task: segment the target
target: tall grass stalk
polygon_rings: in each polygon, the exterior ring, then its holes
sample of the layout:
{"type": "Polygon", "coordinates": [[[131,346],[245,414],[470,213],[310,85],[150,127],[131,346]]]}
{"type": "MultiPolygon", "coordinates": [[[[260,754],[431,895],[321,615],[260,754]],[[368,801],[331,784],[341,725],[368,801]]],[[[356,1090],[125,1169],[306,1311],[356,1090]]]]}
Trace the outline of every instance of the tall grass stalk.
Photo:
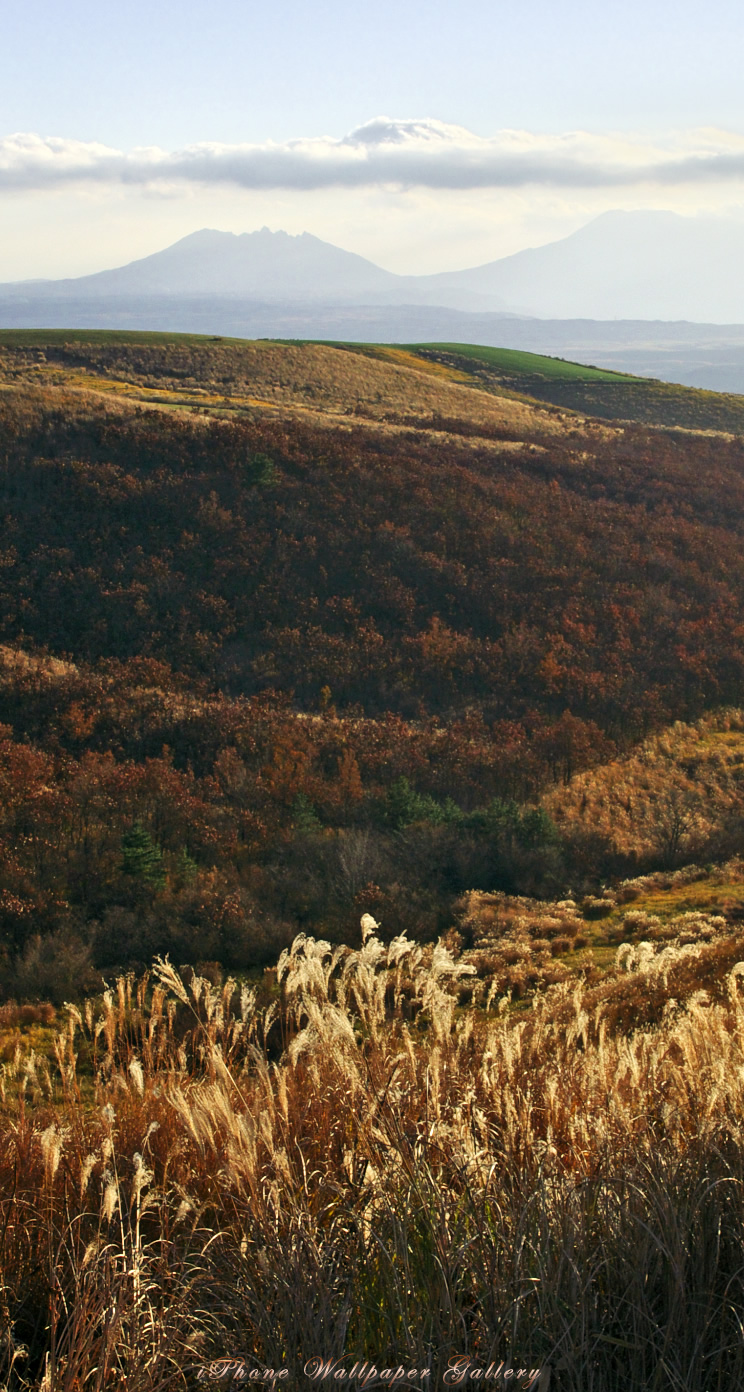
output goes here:
{"type": "Polygon", "coordinates": [[[82,1010],[70,1007],[56,1041],[54,1067],[19,1048],[0,1076],[0,1357],[5,1388],[67,1392],[194,1387],[198,1367],[228,1352],[290,1371],[295,1383],[312,1354],[374,1359],[378,1366],[432,1366],[434,1381],[454,1354],[552,1369],[552,1385],[573,1392],[658,1388],[710,1392],[744,1382],[744,1012],[734,971],[726,1004],[705,1007],[699,1000],[652,1032],[611,1033],[577,988],[553,987],[519,1018],[456,1005],[461,967],[441,946],[431,955],[403,939],[384,947],[373,935],[357,953],[300,937],[278,963],[279,996],[267,1009],[229,980],[220,991],[197,976],[188,983],[165,961],[145,981],[124,980],[82,1010]]]}

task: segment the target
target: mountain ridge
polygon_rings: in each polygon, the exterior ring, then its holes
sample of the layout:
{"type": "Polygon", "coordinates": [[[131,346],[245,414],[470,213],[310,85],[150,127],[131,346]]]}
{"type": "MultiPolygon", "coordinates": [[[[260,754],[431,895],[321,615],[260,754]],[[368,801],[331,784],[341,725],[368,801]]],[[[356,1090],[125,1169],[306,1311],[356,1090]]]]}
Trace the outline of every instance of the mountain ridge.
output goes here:
{"type": "MultiPolygon", "coordinates": [[[[212,295],[281,303],[297,300],[335,304],[352,301],[399,304],[410,302],[436,303],[439,297],[438,287],[428,285],[432,277],[402,276],[385,270],[366,258],[304,232],[297,235],[263,228],[255,232],[236,234],[208,228],[200,229],[159,251],[119,267],[80,277],[57,280],[11,282],[0,285],[0,294],[13,298],[24,295],[98,297],[109,295],[167,295],[192,296],[212,295]]],[[[457,306],[497,308],[493,294],[445,287],[442,301],[457,306]]]]}
{"type": "Polygon", "coordinates": [[[731,218],[686,218],[668,211],[612,211],[601,214],[568,236],[463,270],[421,275],[400,275],[305,231],[297,235],[265,228],[238,234],[205,227],[156,252],[121,266],[80,277],[0,283],[0,295],[6,299],[165,295],[193,296],[212,295],[277,303],[308,302],[404,305],[437,305],[445,308],[547,318],[609,318],[731,323],[744,320],[744,225],[731,218]]]}
{"type": "Polygon", "coordinates": [[[466,270],[421,276],[400,276],[308,233],[259,232],[236,234],[204,228],[159,251],[121,267],[77,278],[12,282],[0,286],[0,328],[164,331],[223,335],[235,337],[374,342],[460,342],[552,354],[600,367],[710,390],[744,393],[744,275],[740,250],[744,229],[732,219],[685,219],[673,213],[605,213],[568,237],[466,270]],[[670,264],[689,299],[685,304],[670,293],[670,264]],[[624,309],[621,318],[603,317],[624,309]]]}

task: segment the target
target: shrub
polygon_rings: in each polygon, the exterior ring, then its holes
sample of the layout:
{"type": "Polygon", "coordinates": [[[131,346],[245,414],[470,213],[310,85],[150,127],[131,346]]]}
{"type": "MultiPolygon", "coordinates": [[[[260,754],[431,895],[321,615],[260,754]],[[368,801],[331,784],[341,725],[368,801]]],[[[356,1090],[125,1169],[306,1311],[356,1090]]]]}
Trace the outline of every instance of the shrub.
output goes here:
{"type": "Polygon", "coordinates": [[[44,936],[34,935],[16,962],[12,980],[13,994],[23,999],[47,1001],[59,1007],[65,1000],[75,1000],[102,987],[101,975],[94,969],[91,945],[71,929],[44,936]]]}
{"type": "Polygon", "coordinates": [[[585,918],[592,919],[599,919],[609,916],[612,912],[615,906],[615,902],[614,898],[608,897],[603,897],[587,896],[583,901],[581,907],[585,918]]]}

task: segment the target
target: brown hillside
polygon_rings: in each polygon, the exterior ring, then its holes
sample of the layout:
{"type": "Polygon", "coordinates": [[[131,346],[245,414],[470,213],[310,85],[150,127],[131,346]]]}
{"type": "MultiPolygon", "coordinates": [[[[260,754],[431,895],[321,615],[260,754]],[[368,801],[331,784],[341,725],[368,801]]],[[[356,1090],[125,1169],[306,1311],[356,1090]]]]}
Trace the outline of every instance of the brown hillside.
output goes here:
{"type": "Polygon", "coordinates": [[[206,341],[175,344],[68,342],[48,344],[43,348],[0,345],[0,381],[7,385],[29,385],[99,393],[133,401],[233,413],[297,415],[313,422],[338,425],[352,418],[382,427],[421,426],[460,432],[460,428],[514,439],[559,435],[569,428],[583,427],[585,435],[605,437],[608,426],[588,426],[564,411],[515,399],[513,393],[493,394],[477,389],[459,371],[427,363],[401,350],[391,350],[386,358],[317,345],[286,345],[258,342],[237,345],[206,341]]]}
{"type": "Polygon", "coordinates": [[[744,818],[744,711],[738,709],[709,715],[693,724],[678,723],[646,741],[628,757],[580,774],[546,796],[545,807],[563,832],[596,832],[607,838],[616,852],[646,860],[661,857],[672,864],[693,856],[730,825],[744,818]]]}

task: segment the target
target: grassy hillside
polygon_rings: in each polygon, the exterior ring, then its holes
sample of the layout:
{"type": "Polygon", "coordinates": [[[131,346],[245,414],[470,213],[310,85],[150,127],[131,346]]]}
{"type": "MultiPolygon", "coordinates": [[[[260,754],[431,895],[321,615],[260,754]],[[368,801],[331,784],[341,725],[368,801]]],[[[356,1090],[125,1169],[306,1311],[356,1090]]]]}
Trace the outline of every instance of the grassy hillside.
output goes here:
{"type": "Polygon", "coordinates": [[[739,433],[744,432],[744,397],[685,387],[644,378],[640,378],[519,351],[455,344],[410,344],[410,350],[415,356],[461,370],[489,391],[513,391],[541,401],[607,420],[627,420],[660,426],[739,433]]]}
{"type": "Polygon", "coordinates": [[[1,331],[0,336],[0,383],[94,393],[110,401],[129,401],[182,410],[200,410],[231,417],[286,417],[335,426],[357,419],[386,434],[394,434],[404,427],[426,427],[486,438],[514,439],[562,433],[563,414],[505,394],[490,395],[474,390],[467,374],[400,352],[360,354],[321,344],[282,344],[201,338],[197,336],[71,332],[1,331]]]}
{"type": "Polygon", "coordinates": [[[61,368],[48,348],[44,360],[10,361],[0,404],[7,453],[1,494],[6,522],[0,640],[46,645],[53,654],[91,661],[149,656],[244,695],[275,687],[315,710],[326,687],[340,709],[358,703],[366,713],[455,717],[475,708],[488,719],[524,719],[529,712],[594,721],[612,737],[740,698],[741,664],[737,617],[744,594],[741,530],[744,523],[744,448],[741,441],[592,424],[391,364],[324,348],[245,347],[241,370],[265,405],[192,410],[189,402],[228,397],[226,348],[107,347],[101,360],[87,345],[64,349],[61,368]],[[352,418],[339,409],[357,391],[352,418]]]}
{"type": "Polygon", "coordinates": [[[233,413],[290,410],[315,418],[362,417],[384,430],[408,423],[482,426],[485,435],[495,428],[553,433],[562,429],[566,410],[607,420],[628,420],[659,426],[744,433],[744,398],[668,384],[520,351],[461,344],[372,345],[345,343],[249,341],[196,335],[95,330],[1,330],[0,335],[0,381],[34,381],[98,391],[161,405],[201,408],[233,413]],[[500,401],[487,403],[461,388],[473,387],[500,401]]]}
{"type": "Polygon", "coordinates": [[[684,826],[667,846],[659,810],[628,827],[629,812],[613,805],[605,814],[588,786],[570,811],[572,779],[621,756],[650,730],[744,700],[740,615],[744,601],[744,447],[742,440],[603,423],[467,385],[459,367],[411,358],[410,351],[106,337],[93,344],[82,337],[3,348],[0,609],[0,774],[5,798],[1,818],[0,915],[7,994],[64,993],[86,971],[145,965],[154,950],[238,969],[264,962],[300,928],[339,941],[364,910],[384,921],[385,933],[434,937],[454,922],[456,901],[466,890],[553,897],[566,883],[587,894],[608,878],[663,866],[681,853],[730,856],[737,849],[736,797],[722,783],[714,817],[690,819],[686,785],[663,793],[683,800],[684,826]],[[549,789],[568,781],[564,802],[549,789]]]}
{"type": "Polygon", "coordinates": [[[457,356],[470,365],[487,366],[506,380],[534,379],[553,382],[572,383],[612,382],[626,385],[630,382],[639,383],[641,379],[632,378],[627,375],[548,356],[516,350],[461,344],[438,343],[410,345],[406,346],[418,356],[429,358],[436,354],[457,356]]]}
{"type": "MultiPolygon", "coordinates": [[[[6,798],[0,820],[0,919],[6,992],[63,991],[82,969],[144,964],[154,949],[240,967],[265,960],[300,927],[339,940],[364,909],[384,920],[385,932],[432,937],[453,924],[464,891],[554,897],[562,885],[591,894],[609,879],[735,856],[742,838],[739,734],[706,726],[707,712],[744,701],[740,616],[744,602],[744,446],[741,439],[595,421],[470,381],[478,351],[444,363],[402,347],[255,344],[158,335],[16,334],[0,344],[3,544],[0,560],[0,775],[6,798]],[[672,763],[643,738],[677,721],[672,763]]],[[[552,380],[622,386],[613,376],[552,362],[552,380]]],[[[490,366],[514,376],[537,367],[531,356],[494,354],[490,366]]]]}
{"type": "Polygon", "coordinates": [[[453,343],[425,343],[401,345],[338,343],[332,345],[339,351],[416,368],[426,364],[492,394],[553,406],[598,419],[636,422],[662,427],[735,433],[744,432],[744,397],[680,386],[523,351],[453,343]]]}
{"type": "Polygon", "coordinates": [[[721,855],[744,837],[744,723],[740,710],[710,715],[690,726],[680,722],[647,740],[625,758],[577,776],[551,794],[546,805],[558,824],[577,833],[604,836],[616,855],[642,859],[657,854],[672,862],[697,859],[705,848],[705,859],[710,859],[710,846],[718,841],[721,855]]]}
{"type": "MultiPolygon", "coordinates": [[[[302,1369],[313,1354],[390,1369],[428,1369],[421,1385],[437,1388],[452,1357],[513,1371],[488,1387],[704,1392],[741,1385],[744,1234],[744,861],[744,439],[589,418],[534,391],[654,393],[656,386],[532,358],[399,347],[255,344],[164,335],[4,334],[0,343],[0,1382],[12,1392],[141,1392],[227,1382],[225,1355],[244,1357],[250,1382],[311,1386],[302,1369]]],[[[680,394],[690,412],[706,393],[680,394]]]]}

